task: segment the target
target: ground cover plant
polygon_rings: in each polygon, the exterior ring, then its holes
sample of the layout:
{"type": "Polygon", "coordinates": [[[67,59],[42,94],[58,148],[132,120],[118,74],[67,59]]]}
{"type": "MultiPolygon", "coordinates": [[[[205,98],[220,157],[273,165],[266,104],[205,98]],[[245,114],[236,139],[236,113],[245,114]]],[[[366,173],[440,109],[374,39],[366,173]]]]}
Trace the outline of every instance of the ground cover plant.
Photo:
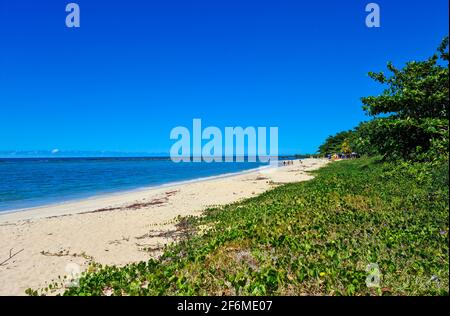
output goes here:
{"type": "MultiPolygon", "coordinates": [[[[186,236],[181,242],[168,246],[160,259],[128,265],[121,267],[93,265],[79,281],[79,285],[67,289],[63,295],[301,295],[448,295],[449,266],[448,247],[449,210],[448,197],[448,161],[429,163],[387,163],[378,158],[366,158],[332,163],[315,172],[316,178],[310,181],[280,186],[257,197],[222,207],[208,209],[203,217],[182,219],[186,236]],[[375,279],[380,282],[374,286],[366,286],[375,279]],[[379,273],[373,274],[374,264],[378,265],[379,273]]],[[[27,293],[37,295],[45,292],[31,290],[27,293]]]]}

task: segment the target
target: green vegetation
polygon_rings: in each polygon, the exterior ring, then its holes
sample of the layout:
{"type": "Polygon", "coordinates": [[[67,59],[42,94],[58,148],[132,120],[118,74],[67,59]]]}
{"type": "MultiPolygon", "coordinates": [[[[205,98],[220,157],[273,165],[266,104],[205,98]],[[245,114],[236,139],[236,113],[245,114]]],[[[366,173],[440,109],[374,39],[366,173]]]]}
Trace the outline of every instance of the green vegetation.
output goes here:
{"type": "Polygon", "coordinates": [[[369,116],[374,116],[373,120],[361,124],[353,130],[339,133],[334,136],[330,136],[318,150],[323,154],[337,152],[341,152],[343,144],[349,145],[351,149],[360,153],[369,155],[380,154],[387,160],[398,160],[431,161],[444,155],[448,156],[449,136],[449,74],[448,61],[449,57],[448,48],[449,40],[447,36],[438,48],[438,52],[425,61],[407,63],[403,69],[398,69],[388,62],[388,70],[393,74],[389,76],[382,72],[378,73],[369,72],[369,76],[387,87],[381,95],[362,98],[363,108],[369,116]]]}
{"type": "Polygon", "coordinates": [[[319,148],[319,153],[323,155],[327,154],[340,153],[341,153],[343,148],[342,148],[344,143],[353,148],[355,147],[353,141],[354,133],[351,129],[350,131],[344,131],[340,132],[335,135],[331,136],[328,137],[325,141],[319,148]]]}

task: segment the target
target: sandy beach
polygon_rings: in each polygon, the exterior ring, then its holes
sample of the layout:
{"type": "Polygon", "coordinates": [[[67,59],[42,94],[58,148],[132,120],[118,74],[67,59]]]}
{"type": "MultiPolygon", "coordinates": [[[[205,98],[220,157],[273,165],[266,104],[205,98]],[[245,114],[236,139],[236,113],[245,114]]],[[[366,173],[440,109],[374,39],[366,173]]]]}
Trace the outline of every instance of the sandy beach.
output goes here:
{"type": "Polygon", "coordinates": [[[306,159],[301,161],[297,160],[291,165],[274,168],[266,168],[229,176],[150,189],[138,190],[25,210],[0,214],[0,264],[0,295],[25,295],[24,291],[30,287],[35,289],[44,287],[53,280],[68,273],[67,269],[75,264],[83,271],[92,262],[111,265],[122,265],[133,262],[147,260],[160,254],[162,246],[175,240],[177,235],[176,223],[179,216],[200,215],[205,208],[216,205],[222,205],[255,196],[277,185],[308,180],[313,177],[306,172],[319,168],[329,161],[322,159],[306,159]]]}

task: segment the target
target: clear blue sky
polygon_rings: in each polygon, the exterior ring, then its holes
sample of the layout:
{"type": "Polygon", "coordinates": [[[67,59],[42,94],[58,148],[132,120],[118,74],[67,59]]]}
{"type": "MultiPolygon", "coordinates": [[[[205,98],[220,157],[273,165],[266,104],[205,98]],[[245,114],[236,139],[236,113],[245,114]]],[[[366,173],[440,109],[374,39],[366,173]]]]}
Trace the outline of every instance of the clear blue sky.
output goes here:
{"type": "Polygon", "coordinates": [[[204,125],[224,126],[279,126],[280,153],[312,153],[329,134],[351,128],[367,118],[361,109],[360,97],[379,93],[381,88],[368,78],[367,71],[383,71],[388,60],[400,65],[409,60],[422,59],[432,54],[448,30],[448,0],[421,1],[391,0],[375,1],[381,6],[381,29],[370,29],[365,26],[365,5],[371,1],[350,0],[316,1],[183,0],[145,1],[139,0],[115,1],[77,0],[81,10],[81,28],[71,30],[65,26],[65,5],[71,1],[48,0],[0,0],[0,150],[38,150],[42,149],[168,152],[173,142],[169,138],[170,129],[179,125],[191,126],[193,118],[201,118],[204,125]]]}

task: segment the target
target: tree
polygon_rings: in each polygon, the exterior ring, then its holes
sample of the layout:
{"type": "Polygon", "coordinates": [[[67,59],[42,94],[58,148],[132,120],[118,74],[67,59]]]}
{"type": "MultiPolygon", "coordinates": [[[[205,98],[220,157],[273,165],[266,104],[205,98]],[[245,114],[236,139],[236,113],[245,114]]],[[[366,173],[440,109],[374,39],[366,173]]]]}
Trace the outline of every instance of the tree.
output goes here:
{"type": "Polygon", "coordinates": [[[329,154],[342,152],[342,145],[346,139],[351,139],[353,131],[349,130],[351,131],[345,131],[337,133],[336,135],[330,136],[325,140],[324,144],[322,144],[319,148],[319,153],[322,154],[329,154]]]}
{"type": "Polygon", "coordinates": [[[449,88],[448,49],[449,40],[447,36],[442,42],[436,54],[424,61],[416,62],[417,61],[408,62],[403,69],[398,69],[388,62],[388,70],[392,73],[389,77],[383,73],[369,73],[370,77],[387,87],[380,96],[362,97],[363,109],[371,116],[376,118],[366,124],[365,128],[370,145],[388,159],[427,160],[439,155],[448,154],[448,140],[449,88]],[[386,117],[379,117],[379,115],[389,115],[386,117]]]}
{"type": "Polygon", "coordinates": [[[342,144],[341,147],[342,152],[345,154],[351,154],[352,152],[352,148],[351,148],[349,143],[349,139],[345,139],[342,144]]]}

